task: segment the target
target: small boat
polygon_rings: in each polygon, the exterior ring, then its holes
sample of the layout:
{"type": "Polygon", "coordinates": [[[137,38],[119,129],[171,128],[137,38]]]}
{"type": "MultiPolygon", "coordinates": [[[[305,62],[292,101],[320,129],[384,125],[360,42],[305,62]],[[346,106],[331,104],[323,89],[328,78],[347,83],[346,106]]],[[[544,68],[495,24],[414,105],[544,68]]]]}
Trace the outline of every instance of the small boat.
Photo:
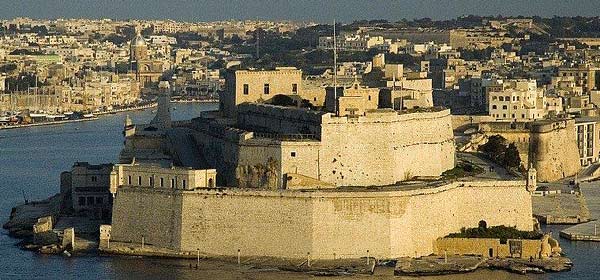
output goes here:
{"type": "Polygon", "coordinates": [[[93,118],[94,116],[94,114],[92,113],[85,113],[87,114],[83,114],[83,118],[93,118]]]}
{"type": "Polygon", "coordinates": [[[43,113],[31,113],[28,115],[32,118],[43,118],[47,117],[47,114],[43,113]]]}

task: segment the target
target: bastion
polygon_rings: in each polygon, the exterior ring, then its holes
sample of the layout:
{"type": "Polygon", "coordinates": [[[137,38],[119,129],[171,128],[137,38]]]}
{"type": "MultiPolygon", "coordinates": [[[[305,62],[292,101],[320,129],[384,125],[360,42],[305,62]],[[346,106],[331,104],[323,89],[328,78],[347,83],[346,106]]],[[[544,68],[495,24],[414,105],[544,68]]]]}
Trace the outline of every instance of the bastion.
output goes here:
{"type": "Polygon", "coordinates": [[[581,164],[579,158],[579,151],[576,140],[575,120],[557,119],[555,120],[540,120],[532,122],[486,122],[480,124],[480,131],[489,136],[494,135],[500,135],[516,145],[519,151],[524,166],[528,166],[532,165],[537,171],[538,181],[555,181],[562,178],[575,175],[581,169],[581,164]]]}
{"type": "Polygon", "coordinates": [[[375,189],[359,188],[338,188],[329,190],[279,191],[231,188],[215,189],[200,188],[193,190],[126,186],[120,188],[114,202],[111,241],[139,243],[144,237],[146,244],[179,252],[200,253],[211,256],[256,256],[301,259],[309,255],[315,259],[358,258],[368,256],[383,259],[424,256],[434,253],[436,239],[458,231],[463,227],[476,227],[483,219],[489,226],[498,225],[513,226],[520,230],[533,231],[531,198],[524,181],[466,181],[407,187],[383,187],[375,189]]]}
{"type": "Polygon", "coordinates": [[[450,111],[442,108],[431,108],[409,111],[396,111],[389,109],[370,110],[361,115],[338,116],[326,112],[261,104],[244,103],[238,106],[237,118],[233,124],[214,118],[201,117],[193,120],[191,126],[195,131],[193,136],[210,166],[215,166],[219,174],[219,185],[238,187],[248,186],[273,189],[285,189],[287,174],[297,174],[336,186],[375,186],[390,185],[419,176],[438,176],[455,166],[455,151],[450,111]],[[255,180],[252,174],[269,178],[268,182],[255,180]]]}

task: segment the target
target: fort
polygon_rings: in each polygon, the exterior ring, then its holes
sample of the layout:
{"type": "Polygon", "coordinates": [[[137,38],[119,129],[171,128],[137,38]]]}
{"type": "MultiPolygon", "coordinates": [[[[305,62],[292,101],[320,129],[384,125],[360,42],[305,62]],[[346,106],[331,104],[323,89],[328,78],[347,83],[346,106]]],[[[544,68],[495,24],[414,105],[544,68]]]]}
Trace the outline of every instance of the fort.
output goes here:
{"type": "Polygon", "coordinates": [[[285,174],[298,174],[338,186],[355,186],[388,185],[417,176],[438,176],[443,172],[454,167],[454,145],[449,110],[440,109],[427,112],[401,113],[391,110],[373,110],[359,116],[336,117],[329,113],[256,104],[241,104],[238,110],[237,128],[248,128],[234,130],[215,119],[194,119],[191,126],[195,129],[194,138],[208,158],[214,159],[224,178],[224,186],[239,186],[241,177],[236,171],[267,162],[269,158],[274,160],[278,187],[285,185],[285,174]],[[432,155],[427,158],[420,156],[424,154],[432,155]]]}
{"type": "Polygon", "coordinates": [[[483,221],[490,226],[503,225],[526,231],[534,230],[530,192],[536,176],[523,181],[503,181],[472,177],[449,181],[440,180],[443,173],[456,167],[455,150],[450,110],[436,107],[402,109],[378,108],[378,89],[360,86],[357,80],[321,108],[267,104],[272,95],[303,96],[299,70],[286,68],[270,71],[245,71],[235,74],[221,98],[221,111],[207,112],[190,121],[170,122],[167,92],[160,96],[157,114],[150,124],[135,125],[127,121],[125,127],[125,146],[116,168],[119,178],[113,203],[112,225],[103,227],[104,236],[119,244],[143,243],[183,255],[195,253],[211,256],[255,256],[293,259],[357,259],[367,255],[381,259],[425,256],[436,252],[436,240],[465,227],[475,227],[483,221]]]}
{"type": "Polygon", "coordinates": [[[235,256],[239,250],[243,256],[268,256],[288,258],[305,258],[308,253],[316,259],[353,258],[365,257],[368,249],[372,256],[381,259],[422,256],[434,253],[435,240],[450,233],[459,231],[461,227],[475,227],[482,219],[490,225],[503,225],[514,226],[521,230],[533,230],[530,195],[523,181],[483,182],[465,181],[426,187],[410,188],[402,187],[373,190],[350,189],[346,190],[278,191],[239,189],[211,189],[179,190],[136,187],[124,187],[119,189],[114,208],[111,240],[118,242],[139,242],[143,235],[147,244],[183,252],[195,252],[198,248],[202,254],[217,256],[235,256]]]}

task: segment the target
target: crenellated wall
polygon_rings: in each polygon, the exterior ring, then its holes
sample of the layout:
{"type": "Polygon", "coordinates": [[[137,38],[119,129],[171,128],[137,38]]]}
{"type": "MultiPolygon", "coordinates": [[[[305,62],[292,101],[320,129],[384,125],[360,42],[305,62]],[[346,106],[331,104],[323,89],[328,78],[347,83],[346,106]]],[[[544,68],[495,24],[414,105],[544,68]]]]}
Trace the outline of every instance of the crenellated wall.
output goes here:
{"type": "Polygon", "coordinates": [[[492,181],[487,182],[457,182],[439,186],[412,190],[372,191],[348,191],[338,190],[305,192],[297,191],[256,191],[232,189],[187,191],[128,187],[120,188],[115,201],[111,240],[140,242],[142,234],[148,244],[186,252],[195,252],[198,247],[203,254],[236,256],[238,248],[242,256],[269,256],[287,258],[305,258],[308,252],[315,259],[352,258],[365,257],[367,249],[372,257],[385,259],[406,256],[422,256],[434,253],[436,239],[458,231],[463,227],[476,227],[482,219],[490,226],[499,225],[514,226],[522,230],[533,230],[531,198],[522,181],[492,181]]]}

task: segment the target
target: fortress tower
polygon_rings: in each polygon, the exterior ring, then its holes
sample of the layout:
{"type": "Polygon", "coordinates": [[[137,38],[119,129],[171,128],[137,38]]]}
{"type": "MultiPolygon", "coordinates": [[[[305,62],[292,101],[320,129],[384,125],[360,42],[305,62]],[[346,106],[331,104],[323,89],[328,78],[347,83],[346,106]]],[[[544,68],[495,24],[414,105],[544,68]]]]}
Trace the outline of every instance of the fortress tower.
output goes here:
{"type": "Polygon", "coordinates": [[[158,98],[158,107],[156,115],[151,122],[150,125],[159,129],[166,129],[171,128],[170,103],[170,86],[168,81],[160,81],[159,86],[160,94],[158,98]]]}

